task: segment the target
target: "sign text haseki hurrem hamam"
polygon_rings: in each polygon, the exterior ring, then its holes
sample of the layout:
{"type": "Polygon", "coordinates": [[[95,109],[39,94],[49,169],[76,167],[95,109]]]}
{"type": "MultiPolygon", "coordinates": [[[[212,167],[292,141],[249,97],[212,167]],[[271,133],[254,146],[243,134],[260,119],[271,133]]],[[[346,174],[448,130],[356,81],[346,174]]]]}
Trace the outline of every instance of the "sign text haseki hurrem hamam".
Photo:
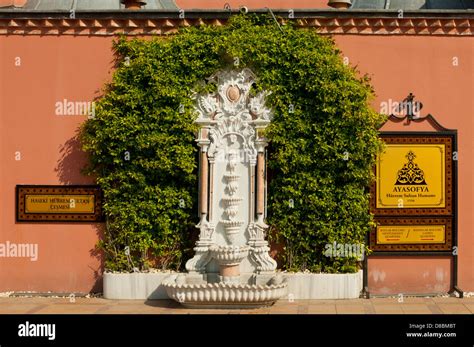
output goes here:
{"type": "Polygon", "coordinates": [[[17,186],[17,222],[93,222],[102,220],[102,197],[100,189],[96,186],[17,186]]]}
{"type": "Polygon", "coordinates": [[[450,135],[440,135],[433,133],[410,135],[406,133],[390,134],[382,133],[381,137],[387,143],[383,153],[378,156],[376,167],[376,181],[372,189],[371,209],[374,214],[377,226],[370,237],[370,248],[376,252],[399,251],[450,251],[453,243],[453,226],[454,212],[453,207],[454,181],[452,155],[453,155],[454,137],[450,135]]]}

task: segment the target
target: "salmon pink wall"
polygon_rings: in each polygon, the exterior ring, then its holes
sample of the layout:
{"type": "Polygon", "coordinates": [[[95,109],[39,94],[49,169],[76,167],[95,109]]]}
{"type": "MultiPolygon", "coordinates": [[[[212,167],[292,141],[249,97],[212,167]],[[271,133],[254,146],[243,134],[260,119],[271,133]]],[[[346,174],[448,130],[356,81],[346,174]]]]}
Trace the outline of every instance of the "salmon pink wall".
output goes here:
{"type": "Polygon", "coordinates": [[[87,292],[100,289],[101,262],[99,257],[92,254],[99,235],[99,224],[27,224],[15,222],[15,185],[22,184],[91,184],[92,180],[81,175],[80,170],[85,161],[75,137],[79,125],[87,118],[83,115],[56,115],[56,102],[66,99],[73,101],[89,101],[98,95],[98,91],[108,79],[112,59],[110,38],[67,37],[13,36],[8,37],[2,36],[0,40],[0,69],[1,74],[0,105],[1,177],[0,242],[38,244],[38,260],[34,261],[24,258],[0,258],[0,291],[28,291],[87,292]]]}
{"type": "Polygon", "coordinates": [[[450,290],[451,270],[451,260],[446,257],[419,257],[415,258],[411,257],[378,257],[372,257],[369,261],[369,292],[372,294],[386,295],[431,293],[445,293],[450,290]]]}
{"type": "Polygon", "coordinates": [[[27,0],[0,0],[0,7],[7,7],[9,6],[22,7],[26,4],[27,0]]]}
{"type": "MultiPolygon", "coordinates": [[[[64,99],[72,101],[90,101],[99,94],[100,89],[110,77],[113,58],[110,37],[62,36],[11,36],[0,36],[0,150],[2,161],[0,168],[0,242],[35,243],[39,244],[39,259],[35,262],[20,258],[0,258],[0,291],[28,291],[87,292],[100,289],[101,258],[92,252],[100,234],[99,224],[15,224],[14,188],[18,184],[86,184],[92,181],[81,176],[80,169],[85,161],[75,138],[76,131],[86,117],[82,115],[59,116],[55,114],[55,103],[64,99]],[[17,151],[21,153],[21,160],[16,160],[17,151]]],[[[357,65],[362,73],[370,73],[377,95],[372,105],[378,110],[381,102],[401,100],[411,91],[426,105],[421,114],[432,113],[445,127],[458,129],[459,163],[459,286],[465,290],[474,290],[473,225],[473,206],[472,163],[474,143],[473,130],[473,69],[472,62],[474,37],[437,37],[348,35],[335,37],[337,44],[352,65],[357,65]]],[[[372,293],[385,293],[446,291],[449,287],[450,258],[416,257],[374,257],[369,260],[369,283],[372,293]]]]}

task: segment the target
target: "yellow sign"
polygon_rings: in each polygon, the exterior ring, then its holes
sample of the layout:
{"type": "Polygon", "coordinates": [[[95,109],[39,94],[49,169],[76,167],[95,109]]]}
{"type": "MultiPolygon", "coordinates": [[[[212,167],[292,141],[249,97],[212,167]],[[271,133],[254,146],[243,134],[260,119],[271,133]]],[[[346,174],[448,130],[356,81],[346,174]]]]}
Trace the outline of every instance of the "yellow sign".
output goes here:
{"type": "Polygon", "coordinates": [[[434,244],[445,243],[445,225],[409,225],[405,226],[377,226],[377,244],[434,244]]]}
{"type": "Polygon", "coordinates": [[[377,181],[376,188],[376,208],[445,208],[445,144],[404,144],[400,145],[396,144],[388,144],[384,153],[379,156],[377,161],[376,170],[377,181]]]}
{"type": "Polygon", "coordinates": [[[30,195],[26,194],[25,197],[25,213],[95,213],[95,198],[94,194],[88,195],[30,195]]]}

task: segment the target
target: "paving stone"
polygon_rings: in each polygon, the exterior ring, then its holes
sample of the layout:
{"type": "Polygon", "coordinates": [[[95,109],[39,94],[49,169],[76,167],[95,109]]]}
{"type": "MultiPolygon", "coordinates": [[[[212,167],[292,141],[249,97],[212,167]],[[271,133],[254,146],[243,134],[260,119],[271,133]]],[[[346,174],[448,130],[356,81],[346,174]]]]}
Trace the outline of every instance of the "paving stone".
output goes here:
{"type": "Polygon", "coordinates": [[[434,297],[432,298],[433,302],[437,303],[441,303],[445,304],[448,303],[459,303],[459,300],[465,300],[455,297],[434,297]]]}
{"type": "Polygon", "coordinates": [[[297,314],[298,312],[298,306],[294,305],[290,305],[292,306],[282,307],[274,307],[270,308],[269,313],[272,314],[297,314]]]}
{"type": "Polygon", "coordinates": [[[298,306],[298,308],[297,313],[300,314],[307,314],[308,312],[308,305],[302,305],[298,306]]]}
{"type": "Polygon", "coordinates": [[[335,314],[337,313],[336,309],[336,305],[332,304],[326,304],[322,305],[309,305],[308,308],[307,313],[310,314],[335,314]]]}
{"type": "Polygon", "coordinates": [[[30,311],[41,308],[44,305],[36,304],[26,304],[16,303],[18,304],[2,305],[0,308],[0,314],[25,314],[30,311]]]}
{"type": "Polygon", "coordinates": [[[345,304],[336,304],[336,310],[337,314],[364,314],[365,312],[364,306],[361,304],[357,305],[345,304]]]}
{"type": "Polygon", "coordinates": [[[377,314],[403,314],[403,311],[401,305],[397,304],[389,305],[390,304],[384,305],[380,304],[378,305],[374,305],[374,309],[377,314]]]}
{"type": "Polygon", "coordinates": [[[462,304],[458,303],[459,304],[454,304],[448,303],[450,304],[439,303],[439,307],[442,312],[442,313],[449,314],[467,314],[471,313],[467,307],[462,304]]]}
{"type": "Polygon", "coordinates": [[[338,302],[343,302],[345,301],[337,300],[309,300],[309,305],[319,305],[317,306],[326,305],[334,305],[338,302]]]}
{"type": "Polygon", "coordinates": [[[271,308],[269,307],[262,307],[264,308],[250,309],[244,309],[238,310],[240,314],[268,314],[271,308]]]}
{"type": "Polygon", "coordinates": [[[96,312],[101,307],[97,305],[84,305],[86,304],[78,305],[74,304],[70,304],[57,304],[46,306],[40,309],[35,312],[37,314],[91,314],[96,312]]]}
{"type": "Polygon", "coordinates": [[[366,299],[346,299],[344,300],[332,300],[333,303],[336,304],[342,303],[346,305],[363,305],[366,301],[366,299]]]}
{"type": "Polygon", "coordinates": [[[430,314],[432,313],[427,304],[402,304],[401,306],[403,313],[410,314],[430,314]]]}
{"type": "Polygon", "coordinates": [[[429,309],[432,312],[430,313],[437,314],[441,314],[443,313],[438,306],[434,303],[433,304],[429,304],[427,305],[429,309]]]}
{"type": "Polygon", "coordinates": [[[255,309],[191,309],[180,306],[177,302],[170,300],[108,300],[101,298],[77,298],[74,303],[68,302],[68,298],[0,298],[0,314],[45,314],[49,313],[66,314],[157,314],[422,314],[426,313],[441,314],[449,314],[453,313],[468,314],[474,313],[474,300],[470,298],[405,298],[404,303],[399,303],[397,298],[384,298],[337,300],[296,300],[290,303],[286,300],[281,300],[272,306],[255,309]]]}
{"type": "Polygon", "coordinates": [[[470,312],[474,314],[474,303],[465,303],[464,305],[470,312]]]}
{"type": "Polygon", "coordinates": [[[369,302],[364,304],[364,309],[366,314],[374,314],[376,313],[374,307],[370,301],[369,302]]]}

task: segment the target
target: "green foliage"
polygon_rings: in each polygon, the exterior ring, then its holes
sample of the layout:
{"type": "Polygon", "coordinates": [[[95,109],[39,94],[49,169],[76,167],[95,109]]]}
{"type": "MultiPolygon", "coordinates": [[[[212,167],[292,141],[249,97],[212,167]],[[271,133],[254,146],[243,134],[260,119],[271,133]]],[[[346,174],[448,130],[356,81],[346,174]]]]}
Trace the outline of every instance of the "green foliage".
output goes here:
{"type": "Polygon", "coordinates": [[[363,243],[373,219],[368,211],[368,186],[372,178],[371,169],[382,143],[377,137],[377,128],[383,119],[367,105],[372,92],[367,78],[359,78],[353,68],[344,65],[339,52],[330,38],[320,36],[312,30],[297,29],[291,23],[283,26],[281,32],[270,16],[233,16],[228,25],[222,27],[206,26],[187,28],[168,38],[157,37],[150,40],[121,38],[116,41],[117,69],[103,96],[97,103],[95,116],[84,124],[81,134],[84,150],[90,154],[90,164],[85,172],[95,176],[105,195],[105,212],[108,220],[106,233],[100,244],[105,253],[107,270],[130,270],[132,266],[146,269],[152,258],[160,268],[179,268],[190,249],[190,231],[196,222],[197,149],[194,143],[195,132],[192,93],[208,86],[198,84],[221,68],[251,68],[259,78],[257,88],[272,91],[267,103],[274,109],[275,117],[267,132],[271,144],[269,162],[272,178],[269,189],[268,221],[272,226],[272,237],[284,244],[283,265],[286,269],[337,272],[356,271],[357,260],[348,258],[337,260],[323,256],[326,243],[363,243]],[[130,250],[129,259],[123,250],[128,246],[130,250]]]}

